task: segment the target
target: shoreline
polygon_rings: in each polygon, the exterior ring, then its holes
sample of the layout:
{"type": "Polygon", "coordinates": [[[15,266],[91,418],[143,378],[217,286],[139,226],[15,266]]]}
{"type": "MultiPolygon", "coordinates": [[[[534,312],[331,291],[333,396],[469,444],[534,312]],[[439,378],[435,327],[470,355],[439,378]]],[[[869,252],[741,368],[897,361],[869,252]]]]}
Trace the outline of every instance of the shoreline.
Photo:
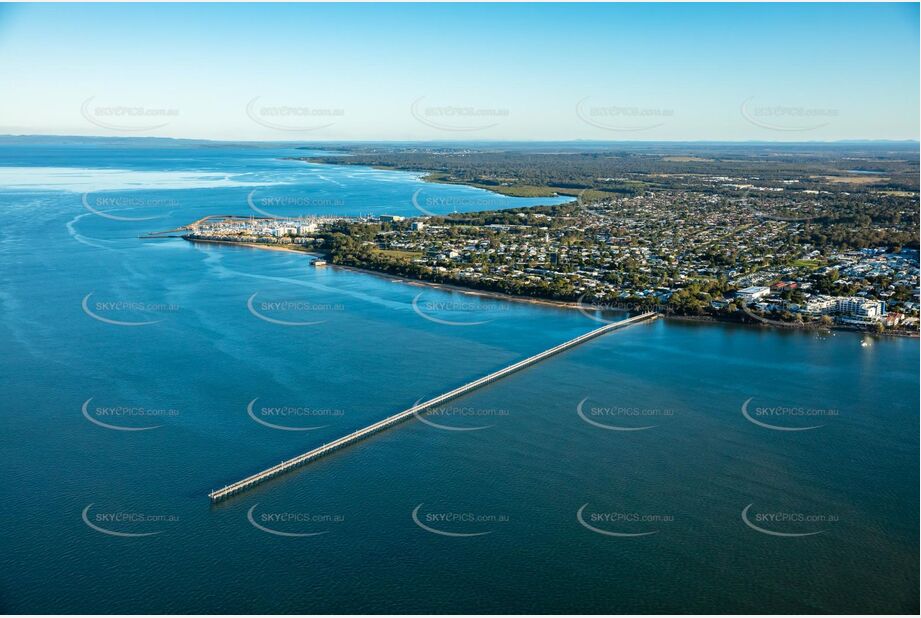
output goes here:
{"type": "Polygon", "coordinates": [[[559,188],[547,187],[538,187],[540,194],[526,195],[509,187],[481,184],[449,179],[438,175],[443,173],[436,170],[427,170],[415,168],[381,165],[373,165],[346,162],[334,163],[324,160],[316,160],[311,157],[289,157],[288,160],[295,160],[318,165],[366,167],[372,169],[382,171],[403,172],[418,175],[419,179],[427,183],[469,187],[483,190],[499,196],[528,199],[561,198],[570,198],[574,201],[578,199],[578,191],[574,189],[572,194],[559,192],[559,188]]]}
{"type": "MultiPolygon", "coordinates": [[[[579,310],[585,308],[576,302],[546,299],[518,296],[454,285],[409,278],[380,271],[348,265],[342,265],[329,263],[323,268],[333,268],[362,273],[384,278],[419,287],[427,287],[470,295],[481,296],[501,300],[579,310]]],[[[326,259],[325,254],[281,246],[272,246],[267,244],[201,239],[193,239],[182,236],[187,242],[196,243],[219,244],[293,253],[326,259]]]]}
{"type": "MultiPolygon", "coordinates": [[[[575,310],[583,312],[587,310],[585,306],[573,301],[562,301],[519,296],[443,283],[432,282],[360,267],[329,263],[323,268],[335,268],[370,275],[413,286],[477,296],[499,300],[575,310]]],[[[919,333],[894,332],[874,333],[860,329],[838,326],[801,326],[780,327],[761,322],[749,323],[723,319],[707,315],[694,316],[687,315],[662,314],[663,319],[684,322],[693,322],[720,325],[735,325],[743,327],[753,327],[768,328],[779,331],[802,332],[817,332],[823,330],[847,332],[877,336],[899,337],[913,339],[919,338],[919,333]]],[[[219,244],[293,253],[327,259],[322,253],[289,247],[254,243],[200,239],[192,239],[182,236],[187,242],[198,243],[219,244]]],[[[624,308],[616,310],[626,313],[641,310],[624,308]]]]}
{"type": "Polygon", "coordinates": [[[320,253],[280,246],[274,246],[262,243],[253,243],[217,240],[194,238],[194,239],[183,236],[179,237],[191,243],[217,244],[233,246],[237,246],[276,251],[290,252],[305,255],[309,255],[325,259],[324,255],[320,253]]]}

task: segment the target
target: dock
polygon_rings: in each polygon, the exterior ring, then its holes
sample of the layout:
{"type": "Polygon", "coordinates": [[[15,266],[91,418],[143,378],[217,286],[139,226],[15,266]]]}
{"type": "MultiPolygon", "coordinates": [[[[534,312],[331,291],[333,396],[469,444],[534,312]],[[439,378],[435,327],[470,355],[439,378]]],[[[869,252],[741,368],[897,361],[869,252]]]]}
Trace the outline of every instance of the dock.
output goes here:
{"type": "Polygon", "coordinates": [[[219,489],[208,493],[212,503],[216,503],[335,451],[360,441],[406,420],[421,412],[466,394],[509,375],[609,332],[642,322],[656,319],[656,312],[648,312],[633,317],[608,324],[584,334],[447,392],[307,452],[219,489]]]}

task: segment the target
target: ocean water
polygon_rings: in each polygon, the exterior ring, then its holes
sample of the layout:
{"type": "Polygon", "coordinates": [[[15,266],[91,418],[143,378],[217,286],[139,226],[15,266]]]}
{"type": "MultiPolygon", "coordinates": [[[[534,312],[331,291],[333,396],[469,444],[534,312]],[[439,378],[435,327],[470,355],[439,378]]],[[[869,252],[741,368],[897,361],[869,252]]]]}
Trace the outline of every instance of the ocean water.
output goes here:
{"type": "Polygon", "coordinates": [[[3,419],[0,446],[5,482],[0,485],[0,610],[31,613],[628,612],[918,612],[918,341],[838,333],[825,335],[659,320],[602,337],[233,499],[212,507],[207,492],[612,320],[623,318],[448,292],[337,268],[312,268],[306,255],[138,237],[213,214],[362,214],[415,214],[551,203],[498,197],[476,189],[423,183],[417,174],[286,161],[304,150],[194,145],[0,144],[0,256],[3,419]]]}

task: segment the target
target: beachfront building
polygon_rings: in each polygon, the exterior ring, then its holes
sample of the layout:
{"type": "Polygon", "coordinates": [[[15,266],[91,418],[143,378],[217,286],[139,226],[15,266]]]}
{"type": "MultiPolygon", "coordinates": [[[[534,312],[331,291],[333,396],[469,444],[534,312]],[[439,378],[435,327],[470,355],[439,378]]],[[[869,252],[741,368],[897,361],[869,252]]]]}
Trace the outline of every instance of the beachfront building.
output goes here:
{"type": "Polygon", "coordinates": [[[809,298],[802,307],[802,312],[811,315],[822,315],[834,311],[837,305],[837,298],[823,295],[816,295],[809,298]]]}
{"type": "Polygon", "coordinates": [[[885,315],[885,303],[875,300],[856,297],[842,297],[837,299],[836,307],[836,311],[841,314],[857,318],[864,318],[873,321],[877,321],[885,315]]]}
{"type": "Polygon", "coordinates": [[[882,301],[858,297],[836,297],[817,295],[808,299],[801,309],[803,313],[814,315],[837,315],[841,322],[865,324],[880,321],[886,314],[886,304],[882,301]]]}
{"type": "Polygon", "coordinates": [[[747,303],[751,303],[768,295],[771,291],[770,287],[757,286],[753,286],[742,289],[737,292],[737,296],[747,303]]]}

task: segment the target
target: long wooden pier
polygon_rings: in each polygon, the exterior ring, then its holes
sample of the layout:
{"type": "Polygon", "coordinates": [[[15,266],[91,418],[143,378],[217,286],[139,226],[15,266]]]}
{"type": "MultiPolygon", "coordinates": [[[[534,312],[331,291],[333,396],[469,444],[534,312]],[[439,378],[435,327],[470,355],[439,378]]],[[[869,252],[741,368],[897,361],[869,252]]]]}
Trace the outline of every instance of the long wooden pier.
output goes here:
{"type": "Polygon", "coordinates": [[[331,452],[352,444],[408,419],[418,413],[463,395],[557,354],[611,331],[658,317],[655,312],[649,312],[623,320],[610,323],[530,357],[405,410],[291,459],[282,462],[263,471],[209,493],[210,500],[215,503],[246,490],[256,485],[323,456],[331,452]]]}

